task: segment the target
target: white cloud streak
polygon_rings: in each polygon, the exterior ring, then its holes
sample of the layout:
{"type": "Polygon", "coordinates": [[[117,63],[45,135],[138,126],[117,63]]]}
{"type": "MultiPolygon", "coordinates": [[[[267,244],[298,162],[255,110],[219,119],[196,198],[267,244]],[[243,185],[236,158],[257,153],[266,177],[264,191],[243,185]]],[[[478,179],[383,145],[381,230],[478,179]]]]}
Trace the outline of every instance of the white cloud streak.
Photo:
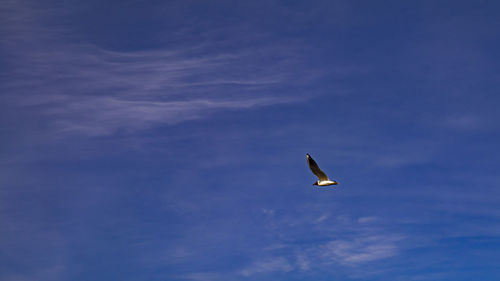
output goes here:
{"type": "Polygon", "coordinates": [[[257,51],[242,48],[227,52],[209,50],[206,43],[188,47],[124,52],[110,51],[87,43],[69,43],[65,35],[71,32],[66,28],[44,26],[45,18],[60,16],[64,11],[49,9],[36,12],[27,11],[11,1],[4,8],[3,14],[19,14],[19,21],[12,16],[5,20],[9,25],[4,32],[10,40],[5,46],[10,56],[8,61],[12,66],[8,81],[1,88],[4,93],[2,99],[5,103],[45,120],[51,131],[62,135],[73,134],[92,136],[109,135],[118,132],[130,133],[164,124],[168,125],[190,120],[202,118],[215,111],[226,110],[240,110],[299,101],[297,96],[290,95],[289,85],[297,84],[296,70],[300,64],[297,53],[289,46],[268,45],[259,47],[257,51]],[[288,94],[280,94],[285,88],[288,94]]]}
{"type": "Polygon", "coordinates": [[[394,256],[399,252],[395,242],[404,238],[399,236],[375,235],[374,236],[360,237],[352,239],[344,239],[334,240],[322,246],[324,253],[323,253],[326,258],[337,263],[351,266],[387,258],[394,256]]]}
{"type": "MultiPolygon", "coordinates": [[[[376,274],[371,270],[363,269],[386,259],[399,255],[406,236],[402,234],[392,233],[382,227],[383,219],[378,217],[362,217],[355,219],[344,216],[332,218],[326,216],[321,220],[311,220],[307,218],[295,219],[294,227],[307,227],[312,241],[305,243],[291,243],[272,246],[266,248],[264,257],[259,257],[250,265],[241,271],[242,275],[249,276],[261,273],[296,271],[301,274],[311,274],[319,269],[326,270],[362,273],[367,275],[376,274]],[[315,241],[313,237],[318,235],[317,231],[321,231],[322,238],[315,241]],[[342,235],[349,232],[349,236],[342,235]]],[[[286,229],[287,219],[282,223],[272,227],[282,232],[292,232],[286,229]]],[[[275,218],[278,220],[283,221],[283,218],[275,218]]]]}
{"type": "Polygon", "coordinates": [[[261,273],[280,272],[288,272],[293,270],[293,266],[283,257],[278,257],[274,258],[270,258],[265,260],[257,261],[240,272],[244,276],[250,276],[261,273]]]}
{"type": "Polygon", "coordinates": [[[83,133],[90,136],[109,135],[118,130],[123,129],[129,132],[146,128],[159,124],[173,124],[189,120],[197,119],[216,110],[229,109],[246,109],[280,103],[279,99],[263,98],[244,100],[226,100],[220,101],[205,99],[197,99],[186,101],[135,101],[125,100],[109,97],[96,97],[82,100],[74,100],[61,104],[54,105],[53,107],[42,111],[44,113],[51,116],[57,116],[53,124],[59,133],[83,133]]]}

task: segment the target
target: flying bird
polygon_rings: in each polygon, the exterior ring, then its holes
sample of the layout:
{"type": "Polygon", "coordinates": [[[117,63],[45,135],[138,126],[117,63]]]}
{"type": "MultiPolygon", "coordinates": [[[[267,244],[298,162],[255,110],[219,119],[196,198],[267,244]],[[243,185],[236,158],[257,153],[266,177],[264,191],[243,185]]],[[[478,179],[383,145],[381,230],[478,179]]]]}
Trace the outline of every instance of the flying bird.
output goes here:
{"type": "Polygon", "coordinates": [[[306,154],[307,161],[310,168],[313,173],[318,177],[318,181],[314,182],[313,185],[323,186],[336,185],[339,183],[337,182],[329,179],[325,173],[321,170],[317,164],[309,154],[306,154]]]}

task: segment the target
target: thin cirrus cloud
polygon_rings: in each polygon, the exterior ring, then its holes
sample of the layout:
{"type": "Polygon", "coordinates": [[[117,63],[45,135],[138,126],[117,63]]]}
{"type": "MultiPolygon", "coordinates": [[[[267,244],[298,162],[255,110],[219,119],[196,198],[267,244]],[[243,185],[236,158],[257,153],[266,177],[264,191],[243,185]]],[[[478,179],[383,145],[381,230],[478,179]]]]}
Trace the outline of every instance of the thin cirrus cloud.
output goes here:
{"type": "MultiPolygon", "coordinates": [[[[311,241],[307,243],[299,243],[291,241],[291,243],[276,245],[265,248],[267,255],[256,257],[255,260],[239,271],[239,274],[245,276],[258,276],[262,274],[295,272],[306,275],[313,274],[317,269],[337,271],[341,270],[347,272],[371,275],[373,271],[365,268],[400,255],[402,250],[405,246],[407,239],[405,233],[395,233],[383,227],[383,219],[378,217],[361,217],[357,219],[340,216],[327,218],[314,222],[314,227],[308,226],[310,219],[305,217],[292,219],[298,228],[307,227],[311,241]],[[348,237],[342,234],[347,232],[351,233],[348,237]]],[[[284,225],[289,225],[290,221],[284,223],[274,222],[274,231],[285,232],[291,231],[284,225]]]]}
{"type": "Polygon", "coordinates": [[[391,234],[386,231],[379,229],[365,229],[361,228],[359,232],[351,237],[335,239],[328,241],[312,249],[311,259],[320,257],[324,264],[333,264],[351,267],[355,267],[370,263],[379,261],[396,256],[400,253],[401,244],[405,239],[404,235],[399,234],[391,234]]]}
{"type": "Polygon", "coordinates": [[[54,128],[60,133],[79,133],[91,136],[109,135],[121,129],[130,132],[147,128],[160,124],[173,124],[181,122],[200,118],[207,114],[216,110],[231,109],[244,109],[275,104],[284,102],[274,99],[260,98],[256,99],[240,100],[218,101],[206,99],[198,99],[186,101],[134,101],[124,100],[108,97],[102,98],[98,97],[89,99],[82,101],[78,100],[63,104],[54,105],[52,109],[41,111],[48,116],[58,116],[53,122],[54,128]]]}
{"type": "Polygon", "coordinates": [[[350,240],[335,240],[330,242],[323,246],[325,252],[325,256],[331,260],[344,265],[355,265],[387,258],[397,255],[398,249],[395,242],[403,238],[397,236],[393,237],[385,235],[376,236],[361,237],[350,240]]]}
{"type": "MultiPolygon", "coordinates": [[[[7,96],[8,100],[16,106],[27,108],[47,119],[53,129],[61,133],[75,133],[87,135],[108,135],[120,130],[133,131],[150,127],[159,124],[173,124],[202,117],[216,110],[244,109],[296,101],[297,97],[281,96],[266,97],[266,93],[280,90],[276,83],[288,81],[287,74],[268,75],[264,70],[262,76],[246,75],[247,69],[237,65],[251,58],[231,55],[194,59],[186,58],[184,54],[165,52],[120,53],[104,51],[94,47],[79,48],[75,50],[64,49],[60,52],[39,52],[37,60],[23,62],[8,86],[7,92],[16,93],[7,96]],[[226,74],[235,68],[239,68],[240,75],[226,74]]],[[[285,66],[278,64],[268,66],[278,72],[285,66]]]]}
{"type": "Polygon", "coordinates": [[[250,50],[242,47],[229,51],[213,50],[213,44],[206,42],[188,46],[136,51],[111,51],[86,43],[68,43],[70,29],[57,26],[44,25],[44,18],[63,14],[58,10],[46,10],[33,13],[10,3],[10,11],[20,16],[18,20],[11,16],[7,19],[9,25],[4,32],[10,40],[4,45],[10,57],[6,60],[12,68],[8,75],[8,82],[2,86],[4,103],[19,109],[45,121],[51,132],[61,135],[74,134],[92,136],[108,135],[118,132],[133,132],[164,124],[172,124],[204,117],[216,111],[225,110],[239,110],[300,101],[290,86],[297,85],[300,56],[293,47],[271,44],[250,50]]]}
{"type": "Polygon", "coordinates": [[[271,258],[264,260],[257,261],[240,271],[241,275],[248,277],[249,276],[256,274],[275,272],[288,272],[293,270],[294,268],[285,258],[281,257],[274,257],[276,258],[271,258]]]}

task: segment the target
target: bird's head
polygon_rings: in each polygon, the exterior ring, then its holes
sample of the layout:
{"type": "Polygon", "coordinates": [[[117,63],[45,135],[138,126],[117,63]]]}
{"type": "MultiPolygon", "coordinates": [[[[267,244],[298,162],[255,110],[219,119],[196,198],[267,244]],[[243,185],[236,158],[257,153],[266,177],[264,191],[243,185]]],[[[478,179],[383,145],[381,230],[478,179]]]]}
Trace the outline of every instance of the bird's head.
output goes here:
{"type": "Polygon", "coordinates": [[[315,182],[311,185],[318,185],[318,182],[315,182]]]}
{"type": "Polygon", "coordinates": [[[337,181],[333,181],[332,185],[333,184],[334,185],[338,185],[338,182],[337,181]]]}

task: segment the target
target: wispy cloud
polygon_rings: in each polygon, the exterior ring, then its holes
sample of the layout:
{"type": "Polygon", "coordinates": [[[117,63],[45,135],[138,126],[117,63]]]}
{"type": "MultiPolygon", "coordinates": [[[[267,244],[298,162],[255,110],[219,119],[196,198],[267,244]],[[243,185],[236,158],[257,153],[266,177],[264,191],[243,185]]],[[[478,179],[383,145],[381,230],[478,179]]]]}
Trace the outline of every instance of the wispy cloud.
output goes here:
{"type": "Polygon", "coordinates": [[[311,263],[309,259],[303,254],[299,253],[296,258],[296,263],[299,269],[303,271],[306,271],[310,269],[311,267],[311,263]]]}
{"type": "Polygon", "coordinates": [[[404,237],[396,236],[376,235],[374,236],[360,237],[352,239],[341,239],[332,241],[323,246],[324,254],[329,260],[346,265],[356,265],[372,261],[383,259],[397,255],[398,251],[396,243],[404,237]]]}
{"type": "Polygon", "coordinates": [[[63,103],[52,104],[50,108],[42,110],[42,113],[55,117],[52,124],[59,133],[82,133],[88,135],[108,135],[121,129],[129,132],[143,129],[160,124],[173,124],[202,117],[207,114],[216,110],[229,109],[246,109],[292,101],[292,99],[259,98],[242,100],[223,100],[197,99],[185,101],[141,101],[125,100],[109,97],[96,97],[67,101],[63,103]]]}
{"type": "Polygon", "coordinates": [[[288,272],[293,270],[293,266],[283,257],[279,257],[275,258],[271,258],[259,261],[256,262],[241,271],[242,276],[249,276],[260,273],[281,272],[288,272]]]}
{"type": "MultiPolygon", "coordinates": [[[[172,124],[204,117],[217,110],[238,110],[299,101],[298,95],[290,93],[291,85],[296,85],[300,59],[294,47],[270,44],[260,46],[257,50],[247,50],[243,47],[227,51],[213,50],[208,43],[179,47],[170,47],[156,50],[126,51],[111,51],[86,43],[73,43],[41,20],[51,15],[56,17],[62,13],[58,10],[48,9],[35,13],[26,11],[12,1],[5,10],[24,16],[19,20],[9,17],[9,27],[5,31],[12,40],[6,47],[13,70],[9,73],[8,82],[2,86],[3,102],[43,119],[49,128],[60,134],[77,134],[93,136],[112,134],[116,132],[132,132],[163,124],[172,124]],[[24,34],[21,41],[18,33],[24,34]]],[[[67,34],[71,30],[62,28],[67,34]]]]}
{"type": "Polygon", "coordinates": [[[462,112],[462,115],[449,116],[445,118],[441,125],[446,128],[467,131],[471,131],[483,128],[486,122],[481,118],[477,115],[464,115],[462,112]]]}
{"type": "MultiPolygon", "coordinates": [[[[240,272],[246,276],[259,273],[296,271],[302,274],[308,274],[318,270],[336,270],[341,269],[346,272],[354,271],[358,274],[362,273],[368,276],[376,272],[363,268],[401,254],[404,241],[406,238],[404,234],[392,232],[382,227],[383,219],[379,217],[362,217],[355,219],[344,216],[333,218],[322,216],[323,220],[309,220],[303,218],[295,218],[295,227],[307,227],[311,241],[299,241],[267,247],[264,253],[251,264],[240,272]],[[316,233],[316,229],[323,234],[316,233]],[[344,236],[347,232],[350,236],[344,236]]],[[[274,222],[273,228],[280,232],[293,233],[280,223],[274,222]]],[[[285,224],[289,224],[288,220],[284,218],[285,224]]]]}

